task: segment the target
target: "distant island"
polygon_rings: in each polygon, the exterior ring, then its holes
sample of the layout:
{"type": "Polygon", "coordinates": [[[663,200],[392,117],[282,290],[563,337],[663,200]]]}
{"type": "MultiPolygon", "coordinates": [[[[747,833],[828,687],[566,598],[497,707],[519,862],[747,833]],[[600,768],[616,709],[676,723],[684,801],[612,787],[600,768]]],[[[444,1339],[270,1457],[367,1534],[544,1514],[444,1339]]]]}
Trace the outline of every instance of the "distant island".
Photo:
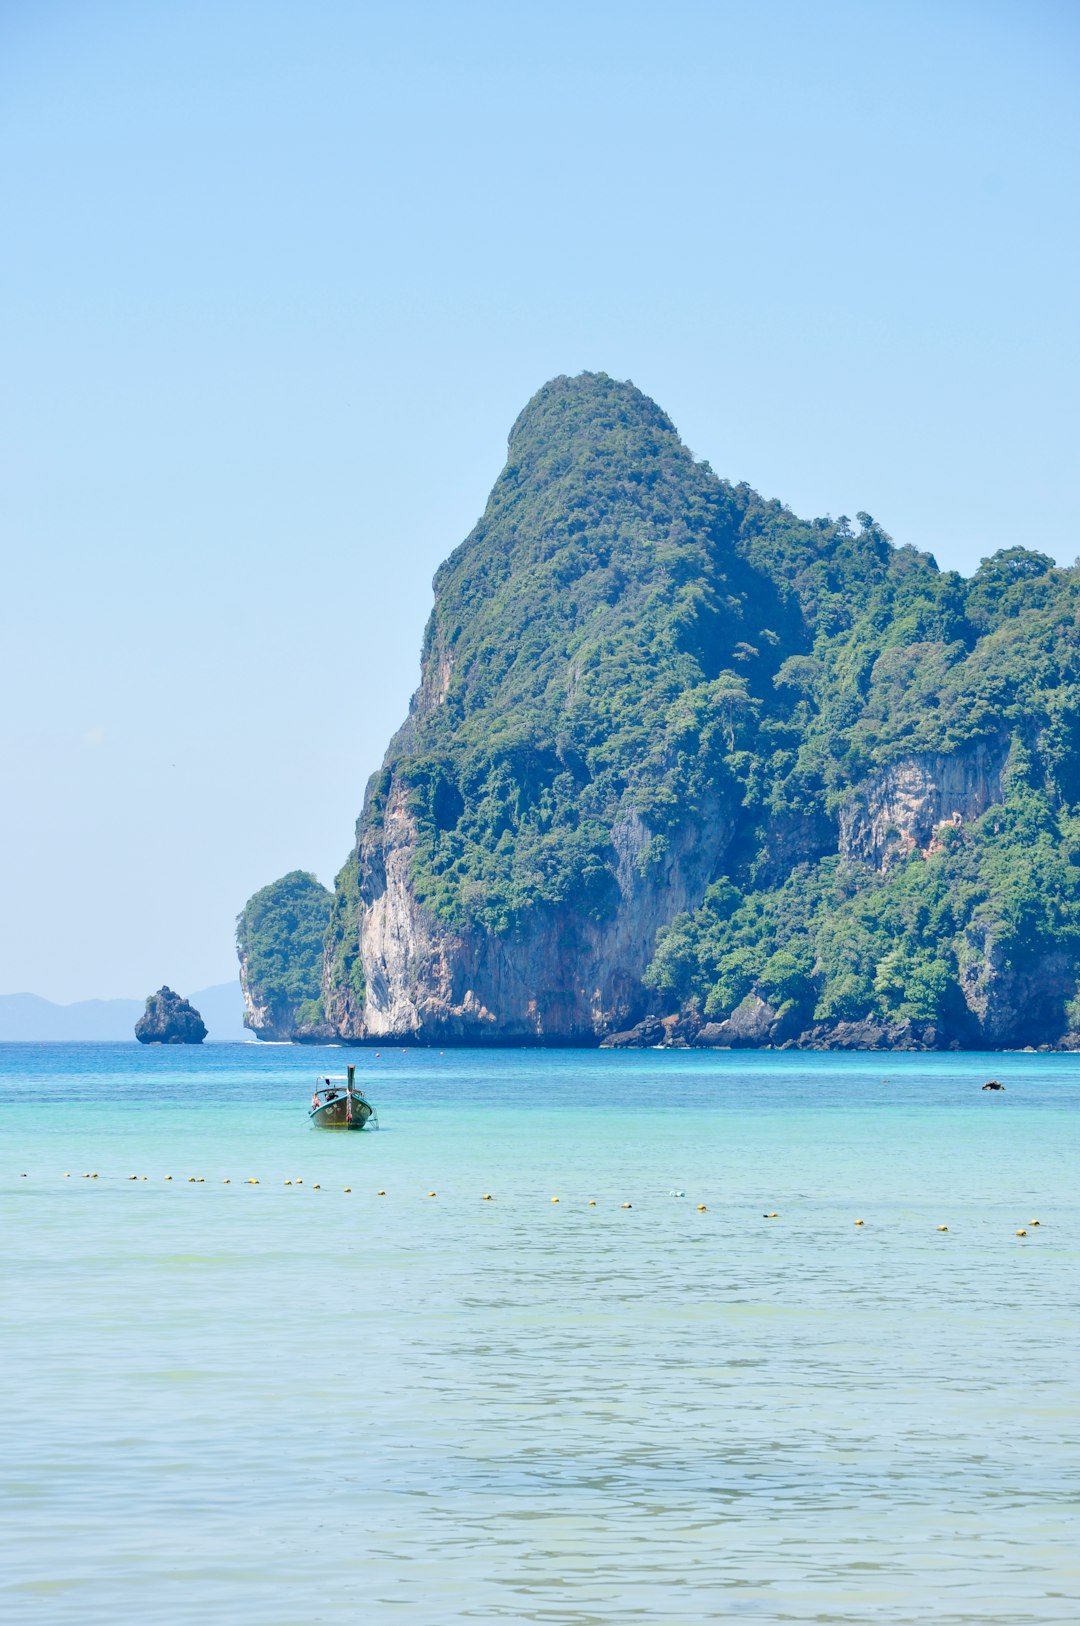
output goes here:
{"type": "Polygon", "coordinates": [[[208,1031],[199,1012],[184,998],[164,984],[159,990],[146,999],[144,1012],[134,1026],[135,1038],[142,1044],[201,1044],[205,1039],[208,1031]]]}
{"type": "Polygon", "coordinates": [[[299,871],[262,890],[240,916],[239,937],[248,1026],[267,1037],[437,1044],[632,1044],[894,1048],[1080,1046],[1080,572],[1022,545],[999,551],[966,580],[910,546],[896,546],[869,513],[809,520],[696,462],[661,409],[629,383],[585,373],[552,380],[532,399],[510,431],[508,457],[475,530],[437,572],[417,694],[368,789],[353,848],[331,893],[299,871]]]}

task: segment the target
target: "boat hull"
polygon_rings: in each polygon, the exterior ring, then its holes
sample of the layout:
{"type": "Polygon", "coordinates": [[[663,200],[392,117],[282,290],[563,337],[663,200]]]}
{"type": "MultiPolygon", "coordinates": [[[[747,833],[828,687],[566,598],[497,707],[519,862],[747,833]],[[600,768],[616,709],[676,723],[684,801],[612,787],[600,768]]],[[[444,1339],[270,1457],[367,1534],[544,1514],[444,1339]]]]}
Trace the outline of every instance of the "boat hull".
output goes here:
{"type": "Polygon", "coordinates": [[[341,1129],[362,1130],[372,1116],[372,1107],[368,1102],[353,1094],[350,1116],[347,1098],[342,1095],[310,1111],[310,1121],[315,1127],[341,1129]]]}

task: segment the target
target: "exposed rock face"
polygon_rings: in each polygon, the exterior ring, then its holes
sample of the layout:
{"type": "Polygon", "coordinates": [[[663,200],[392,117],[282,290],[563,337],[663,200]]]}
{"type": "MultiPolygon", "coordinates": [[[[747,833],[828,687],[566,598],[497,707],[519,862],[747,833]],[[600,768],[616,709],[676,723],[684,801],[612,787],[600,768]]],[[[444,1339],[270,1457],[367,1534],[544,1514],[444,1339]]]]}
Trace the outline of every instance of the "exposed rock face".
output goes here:
{"type": "Polygon", "coordinates": [[[797,1040],[799,1048],[825,1050],[889,1050],[912,1051],[933,1050],[940,1047],[940,1037],[935,1027],[906,1020],[890,1022],[868,1017],[860,1021],[843,1021],[819,1024],[801,1034],[797,1040]]]}
{"type": "Polygon", "coordinates": [[[753,1048],[778,1044],[798,1032],[799,1023],[786,1012],[782,1013],[755,993],[748,994],[725,1021],[706,1024],[698,1029],[693,1041],[696,1046],[727,1048],[753,1048]]]}
{"type": "Polygon", "coordinates": [[[698,1026],[690,1042],[697,1048],[750,1048],[779,1047],[795,1041],[802,1025],[797,1011],[792,1005],[778,1009],[754,992],[745,997],[728,1018],[722,1021],[711,1021],[698,1026]]]}
{"type": "Polygon", "coordinates": [[[286,996],[268,1000],[251,974],[247,957],[240,956],[240,979],[243,1002],[243,1025],[259,1039],[268,1042],[323,1043],[337,1039],[337,1033],[325,1020],[304,1020],[305,1001],[286,996]]]}
{"type": "Polygon", "coordinates": [[[960,828],[978,818],[1002,798],[1002,778],[1008,751],[1008,741],[979,742],[971,749],[950,755],[921,754],[895,762],[858,788],[839,812],[840,850],[845,859],[858,860],[882,871],[918,851],[926,856],[943,826],[960,828]]]}
{"type": "Polygon", "coordinates": [[[1010,963],[991,930],[986,930],[977,919],[967,929],[968,956],[960,965],[960,983],[978,1042],[989,1048],[1023,1046],[1034,1033],[1055,1041],[1063,1038],[1063,1008],[1077,988],[1077,968],[1071,957],[1064,952],[1046,953],[1019,963],[1010,963]]]}
{"type": "Polygon", "coordinates": [[[1022,547],[1000,551],[966,584],[913,548],[897,549],[872,518],[805,521],[695,461],[663,412],[630,384],[588,374],[552,380],[530,401],[510,432],[507,462],[473,531],[437,571],[417,693],[368,790],[352,850],[331,893],[296,871],[251,898],[237,925],[247,1027],[264,1038],[368,1042],[910,1049],[1079,1042],[1080,913],[1080,575],[1022,547]]]}
{"type": "Polygon", "coordinates": [[[533,399],[511,432],[508,462],[471,537],[440,567],[424,649],[420,687],[366,799],[355,848],[341,876],[327,948],[322,998],[327,1021],[346,1039],[410,1038],[422,1043],[590,1043],[634,1025],[651,1003],[642,981],[661,925],[700,902],[732,842],[742,791],[725,760],[761,705],[773,704],[772,681],[796,615],[767,576],[738,553],[734,499],[685,450],[667,418],[632,386],[590,375],[553,381],[533,399]]]}
{"type": "Polygon", "coordinates": [[[405,782],[392,779],[381,824],[363,829],[357,857],[361,906],[356,925],[365,996],[358,1000],[351,984],[330,985],[325,997],[329,1021],[344,1038],[407,1038],[426,1043],[591,1043],[637,1019],[648,997],[640,981],[653,953],[657,929],[674,913],[697,905],[724,852],[734,825],[729,811],[717,802],[705,826],[678,830],[661,862],[642,873],[635,861],[652,836],[641,816],[631,813],[617,821],[611,834],[618,899],[611,916],[600,921],[572,910],[535,912],[526,929],[501,938],[481,931],[454,932],[417,902],[411,880],[417,833],[405,782]]]}
{"type": "Polygon", "coordinates": [[[663,1019],[651,1013],[630,1029],[608,1035],[601,1043],[601,1048],[619,1049],[642,1048],[651,1048],[664,1045],[669,1036],[663,1019]]]}
{"type": "Polygon", "coordinates": [[[239,958],[241,987],[243,1002],[243,1025],[259,1038],[273,1040],[290,1038],[295,1018],[295,1006],[293,1002],[282,1002],[276,1007],[264,998],[259,997],[250,974],[248,956],[242,953],[239,958]]]}
{"type": "Polygon", "coordinates": [[[206,1038],[207,1029],[200,1015],[189,1002],[165,985],[158,992],[148,997],[145,1012],[135,1025],[135,1036],[139,1042],[145,1044],[199,1044],[206,1038]]]}
{"type": "Polygon", "coordinates": [[[702,1026],[700,1016],[692,1008],[661,1017],[651,1013],[643,1018],[630,1029],[608,1035],[601,1042],[601,1048],[623,1049],[662,1048],[690,1048],[696,1041],[696,1036],[702,1026]]]}

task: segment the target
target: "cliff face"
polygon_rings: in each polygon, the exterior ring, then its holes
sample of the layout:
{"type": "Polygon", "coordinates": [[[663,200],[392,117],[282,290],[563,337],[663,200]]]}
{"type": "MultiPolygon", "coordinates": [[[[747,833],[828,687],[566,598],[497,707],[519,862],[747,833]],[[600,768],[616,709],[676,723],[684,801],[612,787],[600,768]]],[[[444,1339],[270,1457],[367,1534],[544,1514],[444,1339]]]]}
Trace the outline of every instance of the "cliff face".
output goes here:
{"type": "Polygon", "coordinates": [[[240,979],[243,1002],[243,1026],[260,1039],[272,1042],[293,1041],[298,1035],[298,1000],[285,997],[272,1000],[264,994],[252,969],[249,955],[242,954],[239,961],[240,979]]]}
{"type": "Polygon", "coordinates": [[[511,428],[506,464],[472,533],[437,572],[417,694],[368,789],[353,848],[331,893],[297,871],[254,896],[237,923],[247,1025],[262,1036],[364,1042],[702,1044],[907,1049],[960,1045],[1080,1044],[1080,573],[1024,548],[1003,549],[966,582],[910,547],[896,547],[871,517],[805,520],[693,460],[664,413],[630,384],[587,374],[545,385],[511,428]]]}
{"type": "Polygon", "coordinates": [[[845,859],[860,861],[882,871],[915,855],[928,856],[943,829],[959,829],[981,817],[993,805],[1002,801],[1002,779],[1010,745],[1007,739],[977,742],[970,748],[948,756],[924,752],[892,763],[858,788],[839,811],[839,851],[845,859]]]}
{"type": "Polygon", "coordinates": [[[427,1043],[589,1043],[638,1019],[649,1000],[641,981],[653,954],[657,930],[676,912],[696,906],[725,852],[733,827],[732,812],[717,799],[694,828],[679,827],[659,862],[644,876],[636,865],[652,836],[638,813],[625,814],[610,830],[617,894],[609,916],[598,921],[568,906],[534,910],[520,926],[500,937],[475,928],[455,931],[417,902],[410,878],[418,847],[416,820],[409,812],[407,784],[392,779],[384,817],[374,829],[364,829],[356,859],[362,905],[354,916],[365,995],[358,1000],[350,983],[332,985],[326,1001],[330,1021],[342,1035],[353,1039],[409,1037],[427,1043]]]}
{"type": "Polygon", "coordinates": [[[1066,1005],[1077,992],[1077,966],[1075,956],[1064,949],[1047,948],[1032,954],[1015,954],[991,924],[977,919],[968,926],[960,959],[959,978],[975,1041],[988,1048],[1012,1048],[1045,1041],[1053,1043],[1067,1037],[1066,1005]]]}
{"type": "Polygon", "coordinates": [[[771,681],[799,625],[768,576],[747,563],[737,548],[738,503],[707,468],[695,463],[660,410],[633,388],[600,376],[556,380],[539,393],[511,431],[508,462],[479,525],[437,575],[418,693],[366,801],[355,848],[341,879],[327,953],[324,1000],[328,1020],[348,1038],[412,1036],[423,1041],[589,1042],[636,1019],[648,1001],[642,982],[662,923],[699,902],[730,846],[742,792],[727,758],[775,701],[771,681]]]}

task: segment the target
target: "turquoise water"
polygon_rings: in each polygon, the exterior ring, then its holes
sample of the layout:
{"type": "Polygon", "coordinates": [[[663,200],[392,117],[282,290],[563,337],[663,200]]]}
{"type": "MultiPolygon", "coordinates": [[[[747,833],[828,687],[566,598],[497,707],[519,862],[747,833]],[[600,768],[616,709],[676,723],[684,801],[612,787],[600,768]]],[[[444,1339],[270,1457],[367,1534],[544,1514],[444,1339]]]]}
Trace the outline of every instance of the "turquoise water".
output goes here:
{"type": "Polygon", "coordinates": [[[0,1212],[5,1232],[1,1607],[7,1621],[313,1626],[317,1623],[541,1622],[556,1626],[651,1622],[1043,1623],[1080,1619],[1077,1507],[1080,1060],[1065,1056],[862,1056],[561,1052],[349,1052],[242,1046],[143,1050],[135,1045],[0,1046],[0,1212]],[[305,1112],[315,1070],[341,1071],[347,1055],[380,1110],[380,1133],[310,1131],[305,1112]],[[980,1092],[993,1073],[1007,1093],[980,1092]]]}

